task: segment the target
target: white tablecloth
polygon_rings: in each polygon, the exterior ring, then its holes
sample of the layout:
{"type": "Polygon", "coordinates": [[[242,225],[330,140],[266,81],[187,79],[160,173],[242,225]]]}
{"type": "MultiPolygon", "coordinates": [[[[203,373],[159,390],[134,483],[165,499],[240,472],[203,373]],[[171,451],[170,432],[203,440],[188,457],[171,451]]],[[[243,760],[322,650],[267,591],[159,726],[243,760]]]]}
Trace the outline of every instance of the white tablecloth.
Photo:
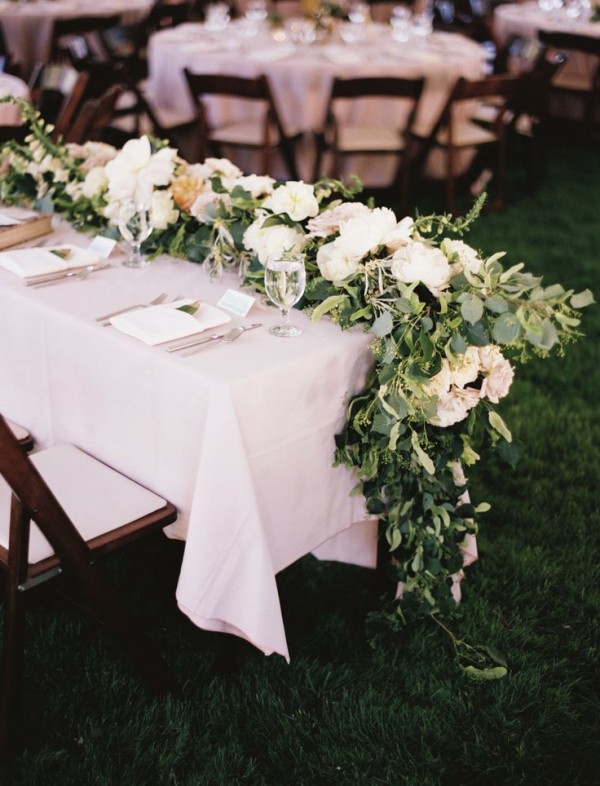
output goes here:
{"type": "MultiPolygon", "coordinates": [[[[375,555],[374,521],[349,529],[364,518],[364,500],[349,495],[355,479],[346,468],[333,468],[334,434],[342,429],[346,397],[362,389],[371,361],[366,333],[344,332],[326,320],[313,324],[300,312],[293,315],[304,331],[300,337],[286,340],[270,336],[266,327],[278,319],[275,308],[255,304],[245,322],[261,321],[265,326],[244,335],[234,344],[214,343],[193,356],[183,359],[97,323],[95,317],[129,304],[148,302],[160,292],[193,297],[215,305],[225,290],[238,285],[235,277],[211,284],[198,265],[162,257],[142,271],[118,266],[78,280],[38,289],[27,288],[19,277],[0,268],[0,412],[27,427],[41,446],[70,441],[173,502],[181,512],[169,535],[187,540],[176,598],[181,609],[200,627],[241,635],[265,652],[289,656],[274,575],[323,543],[319,555],[374,565],[375,555]]],[[[79,244],[86,245],[89,238],[79,235],[79,244]]]]}
{"type": "MultiPolygon", "coordinates": [[[[196,72],[231,74],[254,76],[264,72],[269,78],[285,129],[312,132],[322,130],[329,93],[334,77],[381,76],[426,77],[426,86],[415,128],[421,133],[428,133],[442,108],[450,88],[461,75],[474,80],[483,74],[484,56],[479,44],[461,36],[436,32],[425,42],[398,43],[392,39],[387,26],[371,24],[366,42],[349,46],[335,39],[328,43],[294,47],[289,40],[276,43],[267,27],[254,38],[243,38],[240,23],[232,23],[223,34],[209,35],[201,24],[188,24],[152,35],[149,46],[149,71],[148,94],[153,104],[165,114],[188,120],[193,116],[193,107],[183,73],[184,67],[196,72]]],[[[390,102],[369,100],[357,111],[372,122],[395,123],[390,116],[390,102]]],[[[385,183],[390,174],[390,162],[386,159],[378,165],[370,157],[367,182],[372,185],[385,183]]],[[[312,174],[312,160],[300,161],[301,176],[308,180],[312,174]]],[[[231,105],[221,100],[218,112],[233,113],[231,105]]],[[[364,176],[355,159],[350,165],[351,171],[364,176]]]]}
{"type": "Polygon", "coordinates": [[[13,58],[21,67],[27,79],[36,62],[46,62],[48,58],[54,19],[86,16],[105,16],[120,15],[124,22],[138,21],[150,8],[153,0],[68,0],[36,0],[36,2],[10,2],[10,0],[0,0],[0,22],[3,28],[8,48],[13,58]]]}
{"type": "MultiPolygon", "coordinates": [[[[30,95],[28,87],[22,80],[10,74],[0,73],[0,97],[10,96],[18,98],[29,99],[30,95]]],[[[21,113],[17,106],[12,103],[8,102],[6,103],[0,103],[0,126],[22,125],[21,113]]]]}

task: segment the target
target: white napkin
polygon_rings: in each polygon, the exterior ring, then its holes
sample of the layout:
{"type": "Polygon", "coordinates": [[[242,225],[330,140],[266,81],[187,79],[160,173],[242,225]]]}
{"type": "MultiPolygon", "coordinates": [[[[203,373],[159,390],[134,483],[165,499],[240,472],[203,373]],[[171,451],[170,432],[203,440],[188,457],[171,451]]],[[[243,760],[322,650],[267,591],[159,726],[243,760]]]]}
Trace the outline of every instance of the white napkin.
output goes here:
{"type": "Polygon", "coordinates": [[[21,249],[7,251],[0,253],[0,266],[21,277],[26,278],[57,272],[66,271],[72,268],[78,268],[97,263],[100,259],[96,254],[85,249],[69,244],[63,244],[50,247],[21,249]],[[52,248],[59,250],[67,249],[71,252],[65,260],[52,252],[52,248]]]}
{"type": "Polygon", "coordinates": [[[231,316],[213,306],[202,303],[194,315],[178,310],[180,306],[189,305],[196,302],[192,299],[183,299],[172,303],[149,307],[116,316],[110,319],[111,324],[120,331],[140,340],[149,345],[154,345],[186,337],[223,324],[231,321],[231,316]]]}
{"type": "Polygon", "coordinates": [[[282,44],[271,47],[251,50],[247,55],[248,59],[255,61],[259,61],[270,62],[284,59],[291,56],[295,53],[296,49],[295,45],[288,45],[282,44]]]}

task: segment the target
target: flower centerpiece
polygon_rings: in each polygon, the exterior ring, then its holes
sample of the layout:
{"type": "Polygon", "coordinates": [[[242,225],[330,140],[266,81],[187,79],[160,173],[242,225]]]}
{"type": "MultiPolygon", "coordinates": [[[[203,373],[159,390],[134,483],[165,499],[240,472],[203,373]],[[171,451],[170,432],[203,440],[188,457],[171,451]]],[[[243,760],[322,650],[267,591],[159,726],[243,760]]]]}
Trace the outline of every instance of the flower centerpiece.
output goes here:
{"type": "Polygon", "coordinates": [[[9,141],[0,153],[0,198],[5,202],[34,204],[41,199],[51,200],[55,209],[81,229],[114,228],[116,202],[141,190],[152,206],[154,230],[146,245],[153,254],[165,252],[205,265],[214,276],[224,269],[236,269],[247,286],[263,289],[263,267],[269,259],[302,255],[308,281],[301,305],[315,321],[326,316],[344,329],[363,329],[372,335],[373,368],[364,390],[347,403],[346,425],[332,446],[332,460],[356,471],[356,493],[364,495],[368,511],[378,518],[402,590],[386,617],[394,625],[431,613],[448,614],[455,608],[463,567],[476,556],[473,543],[479,518],[490,506],[468,499],[466,472],[492,447],[513,467],[522,449],[497,409],[510,390],[517,364],[533,354],[545,358],[579,337],[580,310],[594,301],[588,289],[577,294],[557,284],[547,286],[520,263],[504,267],[502,251],[488,256],[462,240],[483,205],[481,197],[464,219],[445,215],[397,217],[391,209],[358,202],[359,184],[334,181],[276,183],[272,178],[244,174],[226,159],[207,159],[203,164],[188,164],[164,144],[144,138],[128,142],[120,151],[105,145],[61,146],[50,141],[49,130],[31,108],[23,104],[32,132],[23,146],[9,141]]]}

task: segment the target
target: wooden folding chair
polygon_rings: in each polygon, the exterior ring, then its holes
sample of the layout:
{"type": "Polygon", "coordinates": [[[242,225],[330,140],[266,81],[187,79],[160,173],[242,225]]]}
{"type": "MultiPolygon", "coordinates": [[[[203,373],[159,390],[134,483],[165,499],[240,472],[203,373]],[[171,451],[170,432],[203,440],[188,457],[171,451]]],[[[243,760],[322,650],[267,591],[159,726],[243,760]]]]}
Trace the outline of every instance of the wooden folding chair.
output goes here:
{"type": "Polygon", "coordinates": [[[314,172],[314,180],[322,175],[321,168],[323,153],[330,152],[333,158],[333,177],[341,177],[344,159],[353,156],[396,156],[396,167],[391,179],[391,187],[395,189],[399,184],[402,203],[405,207],[408,200],[410,165],[408,160],[411,141],[411,132],[424,85],[424,78],[410,79],[395,77],[367,77],[363,78],[335,78],[330,93],[323,132],[317,135],[317,153],[314,172]],[[393,125],[361,120],[351,121],[352,106],[367,99],[386,100],[391,111],[395,108],[402,119],[393,125]],[[344,115],[351,115],[347,121],[344,115]],[[400,112],[401,104],[405,109],[400,112]]]}
{"type": "Polygon", "coordinates": [[[100,97],[86,100],[81,106],[78,112],[73,118],[70,127],[65,129],[63,133],[63,142],[68,143],[82,144],[89,140],[102,140],[104,133],[114,118],[117,102],[127,87],[123,84],[113,84],[100,97]]]}
{"type": "MultiPolygon", "coordinates": [[[[495,195],[490,207],[501,210],[505,203],[506,127],[510,103],[519,88],[521,75],[492,75],[473,82],[460,77],[451,92],[429,136],[425,139],[417,137],[420,143],[419,166],[422,170],[427,157],[433,149],[443,150],[445,160],[446,208],[451,214],[456,211],[456,197],[457,181],[463,176],[459,174],[458,159],[460,152],[476,149],[480,153],[485,150],[495,178],[495,195]],[[491,117],[491,122],[481,121],[483,116],[491,117]]],[[[466,174],[471,177],[471,169],[466,174]]]]}
{"type": "Polygon", "coordinates": [[[600,38],[594,36],[567,32],[541,30],[538,34],[539,40],[549,48],[559,51],[572,59],[582,55],[590,59],[589,75],[575,72],[570,69],[560,72],[552,83],[552,89],[554,93],[577,97],[583,100],[583,114],[582,118],[585,132],[589,136],[593,135],[594,130],[598,130],[600,105],[600,38]]]}
{"type": "Polygon", "coordinates": [[[298,175],[295,157],[295,145],[301,134],[297,132],[288,133],[284,129],[267,78],[263,75],[254,78],[209,74],[200,74],[184,69],[189,90],[197,110],[197,124],[199,143],[196,160],[202,160],[212,153],[221,157],[223,147],[260,151],[262,159],[262,174],[269,174],[271,157],[277,150],[281,153],[291,178],[297,181],[298,175]],[[212,118],[207,101],[216,98],[235,99],[247,107],[253,104],[261,108],[259,120],[241,119],[220,123],[212,118]]]}
{"type": "Polygon", "coordinates": [[[33,438],[30,432],[25,428],[19,424],[6,420],[8,426],[17,440],[22,450],[29,452],[33,447],[33,438]]]}
{"type": "Polygon", "coordinates": [[[115,636],[125,653],[154,691],[161,694],[177,688],[175,679],[137,624],[123,606],[121,596],[106,579],[94,563],[98,556],[121,547],[174,521],[178,515],[174,506],[73,446],[60,445],[27,456],[4,419],[0,414],[0,566],[6,573],[3,647],[0,680],[0,752],[8,757],[13,749],[23,653],[24,607],[27,592],[64,573],[73,584],[75,605],[86,604],[99,621],[115,636]]]}

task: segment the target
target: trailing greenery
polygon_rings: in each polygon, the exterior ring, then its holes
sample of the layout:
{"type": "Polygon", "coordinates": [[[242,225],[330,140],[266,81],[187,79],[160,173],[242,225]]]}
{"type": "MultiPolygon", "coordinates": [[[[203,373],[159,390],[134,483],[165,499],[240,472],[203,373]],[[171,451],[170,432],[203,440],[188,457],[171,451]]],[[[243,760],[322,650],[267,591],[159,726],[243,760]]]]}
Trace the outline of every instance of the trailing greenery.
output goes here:
{"type": "MultiPolygon", "coordinates": [[[[365,496],[368,513],[378,517],[403,592],[386,617],[393,626],[433,613],[446,616],[455,611],[462,568],[471,561],[478,516],[489,509],[488,503],[471,504],[463,468],[473,466],[491,446],[514,468],[522,451],[496,406],[510,389],[514,373],[511,363],[561,350],[579,335],[580,309],[594,302],[589,288],[577,294],[557,284],[546,286],[519,262],[505,269],[501,263],[504,251],[488,255],[459,240],[478,217],[485,198],[479,199],[464,219],[438,213],[399,220],[391,210],[355,203],[357,187],[347,188],[337,181],[275,183],[270,178],[244,177],[229,161],[209,159],[196,167],[178,159],[175,151],[144,138],[128,142],[121,152],[107,146],[65,147],[52,142],[39,114],[22,105],[33,131],[25,146],[10,145],[3,154],[5,177],[0,196],[12,203],[35,197],[51,199],[56,208],[81,227],[116,224],[122,200],[147,201],[154,227],[150,243],[156,253],[166,251],[206,265],[215,274],[230,265],[240,270],[247,284],[263,290],[264,263],[271,257],[302,256],[308,277],[304,304],[315,320],[327,315],[343,329],[358,327],[371,332],[374,367],[363,391],[349,402],[345,429],[336,439],[335,463],[354,468],[358,482],[355,491],[365,496]]],[[[497,665],[486,676],[503,676],[497,665]]]]}
{"type": "MultiPolygon", "coordinates": [[[[526,445],[518,472],[504,467],[494,454],[469,470],[472,493],[493,504],[478,538],[481,561],[472,566],[463,585],[465,600],[450,627],[461,641],[487,642],[505,654],[510,668],[506,679],[488,682],[469,680],[451,657],[452,641],[430,618],[392,635],[377,635],[375,650],[366,644],[364,617],[379,605],[381,589],[369,570],[305,558],[281,573],[278,582],[292,662],[265,657],[245,643],[197,630],[176,608],[174,596],[182,545],[159,538],[104,563],[182,683],[182,695],[163,701],[151,699],[108,640],[57,599],[40,595],[29,615],[23,717],[27,746],[11,767],[0,768],[0,782],[17,786],[60,784],[227,786],[232,784],[314,786],[323,784],[403,786],[592,786],[600,757],[599,632],[600,507],[597,489],[597,457],[600,440],[600,312],[592,307],[586,319],[586,340],[573,345],[559,363],[545,362],[535,356],[523,366],[499,412],[526,445]]],[[[600,153],[596,148],[573,146],[551,148],[548,174],[539,193],[530,197],[518,166],[510,172],[509,206],[503,214],[484,214],[469,233],[475,247],[505,248],[512,259],[527,259],[534,274],[563,279],[573,289],[600,285],[597,227],[600,210],[600,153]]]]}

